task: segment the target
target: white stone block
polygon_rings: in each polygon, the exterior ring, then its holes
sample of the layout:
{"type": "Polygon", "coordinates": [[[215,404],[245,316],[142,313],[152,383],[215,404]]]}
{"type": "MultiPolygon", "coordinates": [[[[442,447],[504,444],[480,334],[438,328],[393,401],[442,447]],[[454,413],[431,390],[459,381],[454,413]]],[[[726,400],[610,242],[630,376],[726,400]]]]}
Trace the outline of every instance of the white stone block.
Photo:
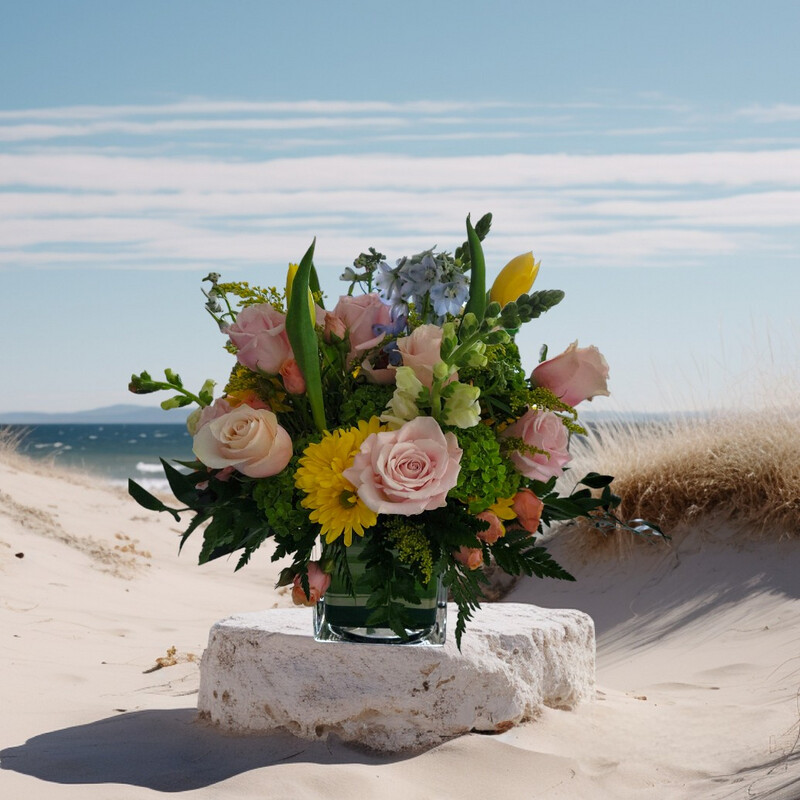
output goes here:
{"type": "Polygon", "coordinates": [[[285,731],[309,740],[323,739],[330,735],[377,750],[393,752],[427,746],[470,731],[500,732],[535,716],[542,706],[569,709],[595,695],[595,645],[593,620],[577,610],[551,610],[523,604],[485,604],[468,625],[459,653],[454,640],[455,606],[448,607],[448,638],[444,647],[359,644],[313,641],[311,612],[307,609],[280,609],[232,616],[213,625],[202,661],[198,707],[201,717],[235,733],[285,731]]]}

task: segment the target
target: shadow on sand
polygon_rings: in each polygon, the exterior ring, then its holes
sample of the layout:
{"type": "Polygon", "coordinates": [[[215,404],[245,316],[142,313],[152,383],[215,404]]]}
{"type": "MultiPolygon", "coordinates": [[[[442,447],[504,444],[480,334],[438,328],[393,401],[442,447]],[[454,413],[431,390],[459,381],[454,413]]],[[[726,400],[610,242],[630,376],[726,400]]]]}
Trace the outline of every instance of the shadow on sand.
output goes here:
{"type": "Polygon", "coordinates": [[[211,785],[238,774],[281,763],[298,762],[321,764],[383,764],[400,760],[405,757],[380,755],[348,746],[332,738],[325,742],[308,742],[287,734],[231,736],[198,721],[195,708],[168,710],[149,710],[122,714],[84,725],[54,731],[34,737],[22,745],[0,750],[0,768],[32,776],[49,782],[65,784],[94,784],[111,783],[128,784],[166,792],[186,791],[211,785]]]}

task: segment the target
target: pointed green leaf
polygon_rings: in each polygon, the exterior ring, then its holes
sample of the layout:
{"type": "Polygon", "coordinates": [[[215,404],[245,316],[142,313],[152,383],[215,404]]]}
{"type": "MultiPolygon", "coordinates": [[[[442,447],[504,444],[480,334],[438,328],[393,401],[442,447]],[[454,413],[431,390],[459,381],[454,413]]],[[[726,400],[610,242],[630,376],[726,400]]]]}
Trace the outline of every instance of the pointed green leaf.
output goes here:
{"type": "Polygon", "coordinates": [[[301,261],[294,279],[292,295],[287,313],[286,324],[286,331],[294,353],[295,358],[306,382],[306,391],[315,425],[320,432],[326,428],[317,336],[308,303],[309,284],[315,245],[315,239],[301,261]]]}
{"type": "Polygon", "coordinates": [[[471,268],[469,299],[465,308],[464,314],[473,313],[479,322],[483,320],[486,306],[485,260],[479,237],[472,225],[468,215],[466,222],[471,268]]]}
{"type": "Polygon", "coordinates": [[[154,496],[130,478],[128,484],[128,491],[131,497],[140,505],[146,509],[161,512],[165,511],[169,513],[174,517],[176,521],[180,521],[180,517],[177,511],[168,507],[160,500],[154,496]]]}

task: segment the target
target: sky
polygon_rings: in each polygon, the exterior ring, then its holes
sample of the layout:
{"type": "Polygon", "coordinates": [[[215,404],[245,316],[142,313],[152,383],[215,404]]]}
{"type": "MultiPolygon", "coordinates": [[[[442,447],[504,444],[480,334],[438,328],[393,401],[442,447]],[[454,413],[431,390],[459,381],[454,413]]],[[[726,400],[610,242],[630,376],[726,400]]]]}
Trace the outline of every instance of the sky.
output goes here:
{"type": "Polygon", "coordinates": [[[298,261],[316,236],[316,263],[330,307],[344,286],[337,278],[359,253],[373,245],[391,260],[436,246],[451,251],[465,239],[464,218],[493,212],[493,229],[484,244],[490,281],[510,257],[531,249],[542,265],[535,288],[563,288],[565,302],[523,329],[518,339],[527,366],[534,367],[542,343],[556,354],[573,341],[597,345],[609,361],[611,398],[596,398],[591,410],[652,412],[732,406],[797,380],[800,368],[800,59],[800,4],[793,2],[513,2],[318,2],[47,0],[0,0],[0,279],[3,289],[0,411],[73,411],[126,402],[155,405],[161,397],[136,398],[126,391],[131,373],[174,368],[191,388],[211,377],[223,385],[231,365],[224,338],[203,308],[200,280],[210,271],[258,285],[283,285],[288,262],[298,261]]]}

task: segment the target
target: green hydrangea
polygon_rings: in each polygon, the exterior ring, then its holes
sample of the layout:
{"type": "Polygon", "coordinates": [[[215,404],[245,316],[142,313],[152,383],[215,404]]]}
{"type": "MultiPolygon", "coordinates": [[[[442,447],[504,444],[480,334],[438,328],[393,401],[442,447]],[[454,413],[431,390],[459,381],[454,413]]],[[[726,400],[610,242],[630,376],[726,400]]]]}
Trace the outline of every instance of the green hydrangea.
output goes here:
{"type": "Polygon", "coordinates": [[[395,386],[388,386],[364,383],[356,386],[349,396],[345,397],[340,408],[340,426],[356,425],[359,420],[368,420],[372,417],[381,415],[392,396],[395,386]]]}
{"type": "Polygon", "coordinates": [[[462,451],[461,466],[457,486],[450,492],[450,496],[469,505],[470,512],[479,513],[495,503],[498,499],[513,496],[520,487],[521,477],[510,460],[501,452],[501,448],[493,429],[483,424],[479,424],[470,428],[455,430],[462,451]]]}

